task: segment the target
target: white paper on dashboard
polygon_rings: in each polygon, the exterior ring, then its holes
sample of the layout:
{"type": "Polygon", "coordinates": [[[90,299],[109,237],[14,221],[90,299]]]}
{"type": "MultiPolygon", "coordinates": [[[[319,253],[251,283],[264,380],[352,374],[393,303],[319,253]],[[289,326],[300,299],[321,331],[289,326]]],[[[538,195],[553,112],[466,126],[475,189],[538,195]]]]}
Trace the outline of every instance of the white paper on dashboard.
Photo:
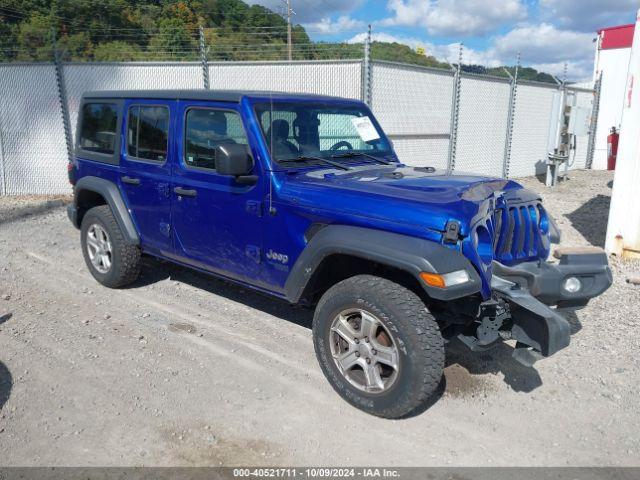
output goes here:
{"type": "Polygon", "coordinates": [[[359,135],[364,142],[367,142],[379,139],[380,137],[375,127],[368,116],[361,117],[353,117],[351,120],[359,135]]]}

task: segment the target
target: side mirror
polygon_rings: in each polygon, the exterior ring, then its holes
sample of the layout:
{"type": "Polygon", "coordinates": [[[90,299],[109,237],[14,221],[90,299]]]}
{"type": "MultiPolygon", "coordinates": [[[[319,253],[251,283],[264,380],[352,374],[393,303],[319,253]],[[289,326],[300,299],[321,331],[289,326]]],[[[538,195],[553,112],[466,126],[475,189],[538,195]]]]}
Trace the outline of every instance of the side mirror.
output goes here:
{"type": "Polygon", "coordinates": [[[247,146],[238,144],[224,144],[216,147],[215,152],[215,156],[216,170],[218,174],[239,177],[246,176],[250,174],[253,168],[253,160],[249,154],[247,146]]]}

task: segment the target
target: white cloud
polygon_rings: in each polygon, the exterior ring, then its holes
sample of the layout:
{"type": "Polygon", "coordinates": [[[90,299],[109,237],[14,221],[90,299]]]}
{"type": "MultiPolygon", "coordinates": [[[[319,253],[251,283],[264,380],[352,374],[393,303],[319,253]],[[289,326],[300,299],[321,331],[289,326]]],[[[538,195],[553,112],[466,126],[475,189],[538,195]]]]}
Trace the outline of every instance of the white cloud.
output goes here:
{"type": "MultiPolygon", "coordinates": [[[[593,34],[558,29],[551,25],[544,23],[537,25],[520,24],[506,34],[493,37],[488,47],[482,50],[463,47],[463,64],[475,64],[490,67],[515,64],[517,52],[521,53],[522,64],[558,76],[562,76],[565,61],[567,65],[567,72],[569,80],[582,80],[590,78],[592,74],[594,53],[593,34]]],[[[380,32],[373,34],[373,40],[402,43],[413,48],[420,46],[425,48],[427,54],[450,63],[458,63],[459,43],[435,44],[413,37],[403,37],[380,32]]],[[[350,42],[363,42],[367,34],[360,34],[351,38],[350,42]]]]}
{"type": "Polygon", "coordinates": [[[549,21],[557,22],[568,28],[581,31],[594,31],[600,28],[634,22],[636,12],[640,5],[639,0],[572,0],[540,0],[541,14],[549,21]]]}
{"type": "Polygon", "coordinates": [[[496,37],[493,42],[496,53],[500,58],[513,57],[520,52],[524,60],[530,63],[551,62],[562,62],[570,60],[589,58],[593,59],[594,51],[593,40],[596,34],[578,32],[559,29],[547,23],[536,25],[519,25],[504,35],[496,37]]]}
{"type": "MultiPolygon", "coordinates": [[[[567,74],[567,80],[573,82],[590,82],[593,78],[593,60],[589,61],[572,61],[566,62],[567,74]]],[[[554,63],[536,63],[527,65],[541,72],[552,74],[559,79],[563,78],[565,66],[565,62],[556,62],[554,63]]]]}
{"type": "Polygon", "coordinates": [[[387,8],[394,13],[393,17],[383,20],[380,24],[388,26],[420,26],[425,28],[430,35],[454,36],[465,36],[485,34],[506,23],[522,20],[527,16],[527,10],[522,0],[388,0],[387,8]]]}
{"type": "Polygon", "coordinates": [[[358,29],[362,29],[366,28],[365,22],[351,18],[347,15],[340,15],[335,21],[328,17],[322,19],[318,22],[304,24],[305,29],[310,33],[314,33],[322,35],[332,34],[351,31],[358,29]]]}
{"type": "MultiPolygon", "coordinates": [[[[477,50],[463,46],[463,51],[462,64],[482,65],[488,67],[495,67],[505,64],[495,56],[495,50],[491,49],[481,50],[477,50]]],[[[452,43],[444,45],[437,45],[426,43],[425,48],[428,55],[432,55],[438,59],[457,64],[459,59],[459,43],[452,43]]]]}
{"type": "MultiPolygon", "coordinates": [[[[308,0],[306,1],[293,1],[292,7],[295,12],[294,22],[302,24],[316,21],[336,15],[345,14],[349,13],[359,8],[365,0],[351,0],[347,2],[343,0],[322,0],[322,2],[318,2],[314,0],[308,0]]],[[[247,3],[262,5],[277,13],[281,13],[286,10],[282,0],[248,0],[247,3]]]]}
{"type": "MultiPolygon", "coordinates": [[[[414,49],[419,46],[424,46],[424,42],[417,38],[401,36],[398,36],[382,32],[376,32],[372,34],[372,40],[374,41],[392,43],[397,43],[407,45],[414,49]]],[[[347,40],[347,43],[363,43],[367,37],[367,33],[360,33],[347,40]]]]}
{"type": "MultiPolygon", "coordinates": [[[[372,34],[372,41],[404,44],[415,50],[419,47],[424,48],[427,56],[432,56],[441,61],[445,61],[451,63],[458,63],[460,43],[441,44],[439,45],[414,37],[407,37],[380,32],[372,34]]],[[[492,50],[481,51],[463,47],[463,63],[468,64],[476,64],[491,67],[503,65],[494,55],[496,53],[492,50]]],[[[360,33],[347,40],[347,43],[364,43],[367,33],[360,33]]]]}

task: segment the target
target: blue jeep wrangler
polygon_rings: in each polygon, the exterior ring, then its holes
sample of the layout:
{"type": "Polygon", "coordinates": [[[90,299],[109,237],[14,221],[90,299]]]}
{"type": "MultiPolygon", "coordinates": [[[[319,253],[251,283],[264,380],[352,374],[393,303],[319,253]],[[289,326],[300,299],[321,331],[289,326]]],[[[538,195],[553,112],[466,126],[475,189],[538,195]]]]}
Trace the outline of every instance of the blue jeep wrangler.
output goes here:
{"type": "Polygon", "coordinates": [[[390,419],[406,416],[424,407],[440,386],[445,360],[445,345],[455,337],[477,352],[506,340],[514,340],[514,357],[527,366],[569,345],[570,327],[558,311],[581,307],[608,288],[613,280],[603,251],[562,251],[557,262],[547,262],[551,242],[558,243],[559,232],[536,195],[513,181],[437,171],[430,167],[403,166],[370,109],[362,102],[332,97],[264,92],[202,91],[108,91],[86,93],[81,101],[74,161],[68,168],[76,199],[69,209],[70,220],[81,230],[82,250],[89,270],[99,283],[116,289],[137,280],[143,253],[200,270],[291,302],[315,307],[313,338],[318,361],[330,384],[346,401],[367,412],[390,419]]]}

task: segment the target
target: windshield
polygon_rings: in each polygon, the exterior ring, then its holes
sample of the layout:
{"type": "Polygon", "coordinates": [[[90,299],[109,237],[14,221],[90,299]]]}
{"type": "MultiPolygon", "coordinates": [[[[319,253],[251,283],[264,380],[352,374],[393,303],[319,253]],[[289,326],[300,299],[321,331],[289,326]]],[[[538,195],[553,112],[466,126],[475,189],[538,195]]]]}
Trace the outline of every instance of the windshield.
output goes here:
{"type": "Polygon", "coordinates": [[[393,151],[383,133],[374,123],[364,107],[357,105],[341,105],[330,102],[312,102],[279,101],[256,104],[255,108],[261,128],[273,160],[280,161],[304,158],[312,161],[314,156],[326,159],[347,156],[363,156],[357,160],[365,160],[371,156],[382,157],[393,156],[393,151]]]}

